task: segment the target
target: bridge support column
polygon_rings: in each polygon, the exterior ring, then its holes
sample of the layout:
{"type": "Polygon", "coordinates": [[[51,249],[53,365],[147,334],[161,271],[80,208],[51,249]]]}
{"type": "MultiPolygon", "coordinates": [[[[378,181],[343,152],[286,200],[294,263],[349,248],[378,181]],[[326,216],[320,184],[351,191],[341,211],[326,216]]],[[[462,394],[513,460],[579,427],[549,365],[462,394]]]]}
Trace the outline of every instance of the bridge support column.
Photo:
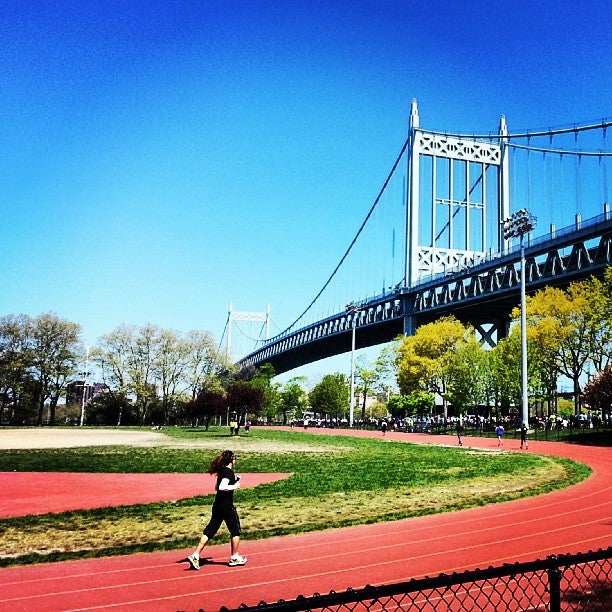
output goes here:
{"type": "Polygon", "coordinates": [[[416,326],[415,317],[408,315],[403,316],[403,334],[406,336],[413,336],[416,330],[416,326]]]}

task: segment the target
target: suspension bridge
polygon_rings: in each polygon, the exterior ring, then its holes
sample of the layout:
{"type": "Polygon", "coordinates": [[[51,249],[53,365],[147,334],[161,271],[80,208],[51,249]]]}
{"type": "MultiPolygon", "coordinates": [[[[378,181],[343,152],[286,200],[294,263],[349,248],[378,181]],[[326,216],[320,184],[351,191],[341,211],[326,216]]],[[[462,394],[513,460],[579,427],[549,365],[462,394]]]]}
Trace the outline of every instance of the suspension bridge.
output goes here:
{"type": "Polygon", "coordinates": [[[493,345],[508,332],[510,310],[519,304],[522,247],[528,293],[547,285],[563,286],[591,275],[601,275],[612,258],[612,212],[608,195],[608,166],[610,155],[606,133],[612,122],[606,120],[560,127],[510,132],[503,116],[495,133],[467,135],[444,133],[422,129],[417,102],[412,101],[408,135],[388,175],[352,241],[317,294],[291,324],[270,337],[270,307],[263,313],[239,313],[229,309],[226,325],[228,355],[232,326],[240,321],[251,321],[261,326],[252,349],[238,359],[241,364],[271,364],[278,375],[314,361],[350,351],[354,342],[357,349],[389,342],[401,334],[411,334],[423,324],[450,313],[474,327],[483,341],[493,345]],[[538,222],[517,245],[504,232],[504,222],[519,209],[529,210],[538,222]]]}

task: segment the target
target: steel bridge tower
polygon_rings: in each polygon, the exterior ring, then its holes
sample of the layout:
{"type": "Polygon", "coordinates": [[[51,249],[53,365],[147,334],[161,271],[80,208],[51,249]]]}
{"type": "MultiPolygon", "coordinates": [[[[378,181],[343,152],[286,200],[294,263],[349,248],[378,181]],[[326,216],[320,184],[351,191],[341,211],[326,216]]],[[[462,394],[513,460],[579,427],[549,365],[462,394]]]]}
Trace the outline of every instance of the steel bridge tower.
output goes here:
{"type": "Polygon", "coordinates": [[[236,322],[263,323],[265,327],[264,338],[252,339],[257,342],[266,341],[270,338],[270,305],[268,304],[265,312],[245,312],[235,311],[230,300],[228,307],[227,333],[226,356],[231,359],[232,341],[232,330],[236,322]]]}
{"type": "Polygon", "coordinates": [[[414,99],[411,104],[409,137],[405,272],[404,282],[407,287],[412,287],[423,277],[460,267],[475,264],[484,259],[488,251],[501,251],[505,247],[501,222],[509,216],[509,172],[506,123],[503,115],[500,120],[498,143],[487,142],[482,139],[459,138],[422,130],[419,125],[418,103],[414,99]]]}
{"type": "MultiPolygon", "coordinates": [[[[508,217],[510,212],[509,163],[507,141],[508,132],[504,115],[500,119],[498,135],[489,139],[452,136],[420,129],[417,101],[412,100],[409,127],[408,168],[404,286],[410,289],[426,277],[475,265],[484,260],[488,253],[503,251],[509,244],[504,238],[502,221],[508,217]]],[[[507,333],[507,323],[501,317],[496,320],[470,321],[483,339],[491,345],[507,333]]],[[[412,335],[416,329],[412,317],[407,317],[404,327],[404,334],[412,335]]]]}

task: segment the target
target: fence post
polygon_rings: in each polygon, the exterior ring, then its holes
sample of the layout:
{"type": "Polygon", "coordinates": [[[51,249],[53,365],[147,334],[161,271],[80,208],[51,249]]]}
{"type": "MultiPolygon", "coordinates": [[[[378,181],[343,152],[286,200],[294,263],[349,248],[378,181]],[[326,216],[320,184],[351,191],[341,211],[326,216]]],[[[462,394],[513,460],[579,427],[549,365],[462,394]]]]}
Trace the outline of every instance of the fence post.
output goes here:
{"type": "MultiPolygon", "coordinates": [[[[561,572],[558,566],[549,568],[548,573],[550,600],[550,612],[560,612],[561,606],[561,596],[560,592],[561,572]]],[[[557,558],[554,554],[548,558],[552,561],[555,562],[557,558]]]]}

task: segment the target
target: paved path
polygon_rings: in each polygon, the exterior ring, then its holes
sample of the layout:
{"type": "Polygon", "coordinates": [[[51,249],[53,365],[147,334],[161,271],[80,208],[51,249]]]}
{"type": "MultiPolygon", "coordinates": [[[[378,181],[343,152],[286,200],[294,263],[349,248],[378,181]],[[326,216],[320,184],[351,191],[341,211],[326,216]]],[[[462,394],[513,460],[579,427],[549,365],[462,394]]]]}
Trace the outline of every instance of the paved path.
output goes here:
{"type": "MultiPolygon", "coordinates": [[[[183,559],[187,551],[156,553],[4,569],[0,571],[0,610],[199,610],[218,610],[221,605],[235,606],[311,594],[406,580],[414,577],[545,557],[549,554],[579,552],[610,546],[612,531],[612,449],[532,441],[529,452],[557,455],[582,461],[593,468],[593,476],[578,485],[538,497],[496,504],[455,512],[400,521],[243,543],[241,552],[250,558],[246,566],[232,569],[226,565],[228,546],[224,544],[207,549],[212,560],[198,572],[190,571],[183,559]]],[[[386,438],[438,444],[455,444],[454,437],[390,433],[386,438]]],[[[465,446],[496,448],[497,440],[465,437],[465,446]]],[[[376,432],[335,432],[349,435],[382,436],[376,432]]],[[[516,447],[518,443],[507,439],[506,448],[516,447]]]]}

